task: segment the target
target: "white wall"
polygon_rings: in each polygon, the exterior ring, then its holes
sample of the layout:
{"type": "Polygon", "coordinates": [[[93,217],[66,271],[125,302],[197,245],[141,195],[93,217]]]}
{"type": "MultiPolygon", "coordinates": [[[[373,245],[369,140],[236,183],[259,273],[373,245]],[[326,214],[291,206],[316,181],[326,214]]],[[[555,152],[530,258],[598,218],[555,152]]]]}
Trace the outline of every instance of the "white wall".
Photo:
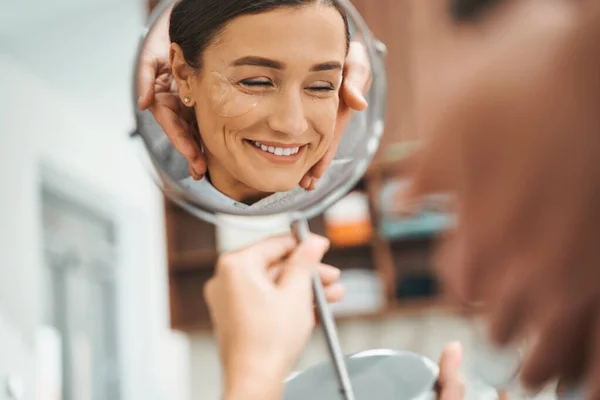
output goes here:
{"type": "Polygon", "coordinates": [[[133,152],[128,135],[133,127],[130,74],[138,35],[141,30],[143,8],[136,1],[88,2],[70,2],[63,12],[55,11],[48,20],[37,14],[36,24],[26,20],[11,25],[12,31],[2,30],[0,38],[0,322],[0,374],[15,373],[26,377],[27,399],[32,399],[34,381],[33,348],[34,330],[41,320],[40,271],[43,267],[39,197],[40,169],[48,164],[98,195],[99,201],[115,212],[120,231],[119,272],[119,296],[121,301],[119,321],[122,343],[124,399],[188,399],[187,340],[169,330],[168,299],[161,197],[133,152]]]}

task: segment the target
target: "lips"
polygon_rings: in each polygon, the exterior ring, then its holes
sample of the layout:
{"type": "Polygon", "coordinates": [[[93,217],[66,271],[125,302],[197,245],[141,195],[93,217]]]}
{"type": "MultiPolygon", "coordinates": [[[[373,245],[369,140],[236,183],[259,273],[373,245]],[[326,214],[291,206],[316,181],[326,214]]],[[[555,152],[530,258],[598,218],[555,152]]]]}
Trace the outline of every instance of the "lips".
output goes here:
{"type": "Polygon", "coordinates": [[[291,144],[285,144],[270,142],[262,142],[251,140],[243,140],[257,155],[271,163],[283,165],[291,165],[295,164],[302,159],[302,156],[308,145],[299,143],[291,144]]]}
{"type": "Polygon", "coordinates": [[[260,142],[256,141],[250,141],[253,145],[263,151],[279,156],[292,156],[298,153],[302,146],[295,146],[291,147],[289,146],[284,147],[280,146],[276,146],[269,144],[264,144],[260,142]]]}

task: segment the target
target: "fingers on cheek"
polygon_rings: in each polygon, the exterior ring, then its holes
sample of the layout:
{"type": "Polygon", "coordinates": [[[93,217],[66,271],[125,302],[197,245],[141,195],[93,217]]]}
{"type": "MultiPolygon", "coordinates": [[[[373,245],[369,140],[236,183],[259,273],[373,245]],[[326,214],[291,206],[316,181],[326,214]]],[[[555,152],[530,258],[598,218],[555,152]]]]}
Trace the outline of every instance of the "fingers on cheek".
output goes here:
{"type": "Polygon", "coordinates": [[[189,168],[189,172],[193,179],[195,180],[199,180],[202,176],[196,172],[196,171],[192,165],[190,165],[189,168]]]}
{"type": "Polygon", "coordinates": [[[306,175],[300,180],[299,186],[305,189],[309,189],[312,179],[312,178],[306,175]]]}

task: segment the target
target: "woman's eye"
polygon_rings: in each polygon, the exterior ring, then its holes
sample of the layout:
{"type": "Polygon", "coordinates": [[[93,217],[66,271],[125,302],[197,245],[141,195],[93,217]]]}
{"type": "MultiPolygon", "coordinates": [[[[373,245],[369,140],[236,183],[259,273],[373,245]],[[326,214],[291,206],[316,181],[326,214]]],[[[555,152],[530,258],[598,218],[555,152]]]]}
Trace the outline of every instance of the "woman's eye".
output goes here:
{"type": "Polygon", "coordinates": [[[262,79],[247,79],[249,80],[244,80],[240,81],[240,85],[244,86],[245,87],[269,87],[273,86],[273,84],[270,80],[262,79]]]}
{"type": "Polygon", "coordinates": [[[319,83],[321,84],[316,84],[307,88],[310,90],[316,92],[325,92],[334,91],[335,89],[332,84],[319,83]]]}
{"type": "Polygon", "coordinates": [[[321,86],[317,87],[310,87],[309,89],[313,91],[324,92],[331,91],[335,90],[330,86],[321,86]]]}

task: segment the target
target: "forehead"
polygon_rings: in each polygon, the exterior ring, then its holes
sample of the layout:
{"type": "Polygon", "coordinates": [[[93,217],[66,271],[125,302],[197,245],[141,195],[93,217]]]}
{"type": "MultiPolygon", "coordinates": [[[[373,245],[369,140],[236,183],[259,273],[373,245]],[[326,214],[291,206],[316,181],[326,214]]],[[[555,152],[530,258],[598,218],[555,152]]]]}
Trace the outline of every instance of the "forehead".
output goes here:
{"type": "Polygon", "coordinates": [[[346,33],[343,19],[338,10],[331,6],[315,5],[296,7],[283,7],[259,14],[241,16],[228,23],[223,31],[206,50],[204,57],[205,62],[210,62],[211,58],[218,58],[224,61],[229,61],[240,57],[249,55],[266,57],[282,61],[288,59],[297,62],[304,60],[308,62],[337,60],[341,62],[345,59],[346,45],[346,33]]]}

